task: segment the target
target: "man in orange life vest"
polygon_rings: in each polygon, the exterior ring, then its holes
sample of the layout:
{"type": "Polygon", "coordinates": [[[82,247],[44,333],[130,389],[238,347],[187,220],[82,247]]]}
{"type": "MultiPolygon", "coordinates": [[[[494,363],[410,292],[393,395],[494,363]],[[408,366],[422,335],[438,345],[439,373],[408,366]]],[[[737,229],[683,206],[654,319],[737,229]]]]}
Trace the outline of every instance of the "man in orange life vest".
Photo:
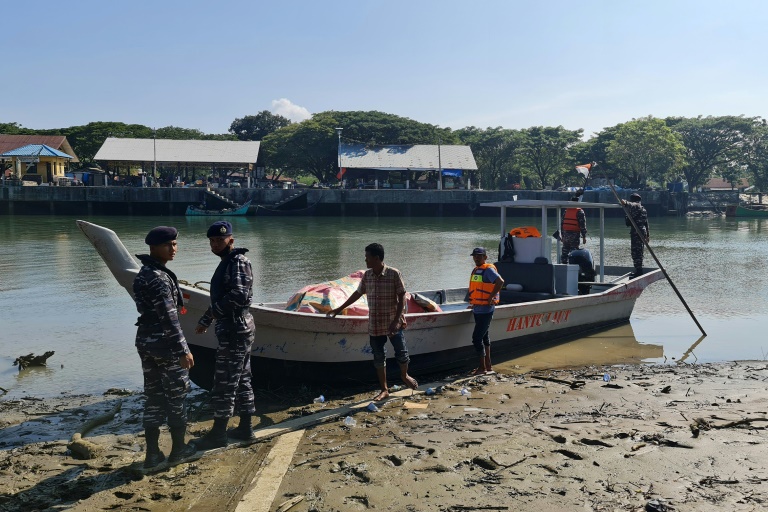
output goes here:
{"type": "Polygon", "coordinates": [[[473,250],[471,254],[475,265],[470,277],[469,292],[470,307],[472,308],[475,322],[475,326],[472,337],[472,342],[480,358],[480,362],[478,368],[474,370],[472,374],[479,375],[492,371],[490,352],[490,345],[489,328],[494,314],[495,306],[499,301],[499,291],[504,287],[504,281],[493,264],[487,263],[487,253],[485,248],[479,247],[473,250]]]}
{"type": "MultiPolygon", "coordinates": [[[[560,263],[564,264],[568,264],[568,256],[571,251],[579,248],[579,239],[580,237],[585,245],[587,232],[585,213],[581,208],[567,208],[563,215],[560,232],[562,243],[561,259],[560,263]]],[[[579,198],[575,195],[570,201],[578,202],[579,198]]]]}

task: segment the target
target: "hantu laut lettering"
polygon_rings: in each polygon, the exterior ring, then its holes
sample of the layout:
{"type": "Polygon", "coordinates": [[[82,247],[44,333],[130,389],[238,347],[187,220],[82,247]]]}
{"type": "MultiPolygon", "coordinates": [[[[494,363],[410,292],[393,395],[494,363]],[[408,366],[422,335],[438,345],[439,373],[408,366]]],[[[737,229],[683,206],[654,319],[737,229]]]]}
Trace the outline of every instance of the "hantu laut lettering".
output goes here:
{"type": "Polygon", "coordinates": [[[556,324],[564,323],[568,321],[571,311],[572,310],[560,310],[543,313],[510,318],[506,331],[509,332],[518,330],[529,329],[535,327],[539,327],[548,322],[556,324]]]}

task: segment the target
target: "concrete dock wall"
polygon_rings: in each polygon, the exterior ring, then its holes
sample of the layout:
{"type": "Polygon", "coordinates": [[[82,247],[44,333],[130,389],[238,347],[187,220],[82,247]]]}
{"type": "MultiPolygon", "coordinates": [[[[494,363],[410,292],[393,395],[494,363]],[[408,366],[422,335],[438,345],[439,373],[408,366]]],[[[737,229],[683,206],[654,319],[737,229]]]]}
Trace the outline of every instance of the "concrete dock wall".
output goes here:
{"type": "MultiPolygon", "coordinates": [[[[545,191],[423,190],[375,190],[305,189],[307,193],[281,207],[301,209],[312,215],[357,216],[489,216],[498,214],[495,209],[481,207],[479,203],[510,200],[516,195],[520,199],[548,199],[567,200],[572,194],[567,192],[545,191]]],[[[0,187],[0,215],[29,214],[183,215],[188,205],[201,203],[205,197],[205,190],[200,188],[73,187],[0,187]]],[[[254,205],[262,205],[268,208],[297,194],[303,189],[217,189],[216,192],[238,203],[242,203],[250,199],[254,205]]],[[[652,216],[667,215],[670,203],[668,192],[643,192],[643,203],[652,216]]],[[[584,201],[615,203],[615,198],[610,190],[586,191],[584,201]]],[[[252,207],[250,214],[258,214],[256,208],[252,207]]],[[[538,212],[530,211],[531,216],[538,216],[538,212]]],[[[623,197],[629,193],[619,193],[623,197]]]]}

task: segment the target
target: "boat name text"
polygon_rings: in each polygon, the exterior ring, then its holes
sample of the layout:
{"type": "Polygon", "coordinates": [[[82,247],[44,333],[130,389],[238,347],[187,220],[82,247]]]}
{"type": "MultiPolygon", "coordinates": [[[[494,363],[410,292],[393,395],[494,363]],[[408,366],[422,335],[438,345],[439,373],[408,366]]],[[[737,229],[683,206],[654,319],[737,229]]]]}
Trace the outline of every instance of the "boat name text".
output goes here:
{"type": "Polygon", "coordinates": [[[541,326],[545,323],[550,322],[556,324],[567,322],[571,312],[571,310],[561,310],[555,311],[528,315],[510,318],[507,328],[507,332],[532,328],[541,326]]]}

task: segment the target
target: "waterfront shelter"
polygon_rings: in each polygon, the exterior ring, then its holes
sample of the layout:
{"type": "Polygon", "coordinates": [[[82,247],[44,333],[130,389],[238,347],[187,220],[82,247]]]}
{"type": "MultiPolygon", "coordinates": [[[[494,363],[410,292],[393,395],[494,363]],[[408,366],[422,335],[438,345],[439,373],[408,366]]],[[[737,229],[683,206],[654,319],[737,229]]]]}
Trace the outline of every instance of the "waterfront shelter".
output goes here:
{"type": "Polygon", "coordinates": [[[369,188],[416,188],[418,182],[419,188],[459,188],[462,184],[471,189],[470,173],[478,169],[470,147],[461,145],[402,145],[368,146],[364,144],[339,144],[339,164],[340,170],[337,178],[346,181],[349,189],[358,186],[369,188]],[[431,181],[426,178],[429,172],[431,181]]]}
{"type": "Polygon", "coordinates": [[[33,181],[39,184],[57,184],[60,178],[64,178],[68,163],[73,157],[68,154],[43,144],[30,144],[0,154],[0,158],[6,161],[10,161],[16,177],[24,181],[33,181]]]}
{"type": "Polygon", "coordinates": [[[111,137],[106,139],[94,158],[115,175],[123,174],[127,177],[133,173],[153,176],[153,180],[161,180],[170,183],[182,178],[188,182],[194,180],[196,176],[211,176],[228,177],[238,173],[245,175],[249,186],[259,153],[260,141],[180,140],[156,139],[115,138],[111,137]]]}

